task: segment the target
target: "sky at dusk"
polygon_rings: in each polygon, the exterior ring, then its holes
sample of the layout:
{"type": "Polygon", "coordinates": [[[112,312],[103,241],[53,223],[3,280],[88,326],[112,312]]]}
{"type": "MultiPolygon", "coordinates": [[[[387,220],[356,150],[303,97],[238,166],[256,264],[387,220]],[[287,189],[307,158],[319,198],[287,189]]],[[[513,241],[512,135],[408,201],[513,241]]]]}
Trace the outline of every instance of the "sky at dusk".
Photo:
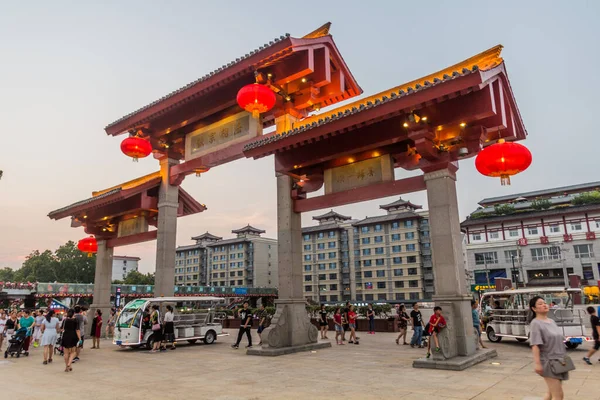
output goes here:
{"type": "MultiPolygon", "coordinates": [[[[108,137],[104,126],[287,32],[298,38],[331,20],[331,35],[366,96],[436,71],[498,44],[504,44],[503,57],[529,137],[524,143],[533,153],[533,165],[524,173],[513,178],[511,186],[501,186],[499,180],[482,176],[475,170],[474,159],[461,160],[457,186],[462,219],[485,197],[600,180],[598,152],[598,124],[592,121],[599,108],[600,74],[596,71],[600,62],[600,1],[515,1],[493,2],[471,1],[298,1],[286,11],[281,1],[129,1],[125,2],[37,1],[21,2],[0,0],[0,170],[5,171],[0,183],[0,267],[18,268],[31,250],[55,249],[69,240],[84,238],[83,228],[71,229],[69,219],[53,221],[46,216],[50,211],[89,197],[94,192],[158,170],[158,162],[151,157],[134,163],[119,151],[121,137],[108,137]]],[[[255,161],[244,159],[215,168],[200,179],[189,175],[181,186],[207,207],[208,211],[178,220],[178,245],[192,244],[190,237],[208,231],[219,236],[232,237],[231,230],[249,224],[267,230],[266,237],[276,237],[276,196],[273,156],[255,161]]],[[[141,271],[154,271],[155,243],[151,242],[117,249],[116,254],[141,257],[141,271]]],[[[358,218],[380,214],[379,205],[396,199],[388,198],[336,208],[340,213],[358,218]]],[[[403,197],[426,206],[425,192],[403,197]]],[[[311,225],[318,212],[303,214],[303,222],[311,225]]],[[[396,170],[397,178],[411,175],[403,170],[396,170]]]]}

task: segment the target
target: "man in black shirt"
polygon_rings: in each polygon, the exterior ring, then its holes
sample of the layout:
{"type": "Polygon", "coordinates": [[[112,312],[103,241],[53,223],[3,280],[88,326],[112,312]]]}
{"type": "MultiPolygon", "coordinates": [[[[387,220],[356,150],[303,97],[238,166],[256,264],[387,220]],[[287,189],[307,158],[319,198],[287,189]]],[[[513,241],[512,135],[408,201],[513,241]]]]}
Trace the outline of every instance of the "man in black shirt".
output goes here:
{"type": "Polygon", "coordinates": [[[251,334],[250,330],[252,325],[252,315],[249,309],[249,304],[247,300],[243,304],[243,309],[239,311],[240,321],[240,326],[236,343],[232,345],[232,348],[237,349],[239,348],[239,344],[241,340],[244,333],[245,332],[248,340],[248,344],[246,348],[252,348],[252,341],[251,334]]]}
{"type": "Polygon", "coordinates": [[[423,328],[422,315],[419,309],[418,303],[413,303],[413,309],[410,314],[414,332],[409,345],[413,348],[417,346],[422,349],[422,340],[423,328]]]}
{"type": "Polygon", "coordinates": [[[589,365],[593,365],[589,358],[600,349],[600,318],[596,314],[596,310],[591,306],[587,307],[587,311],[590,315],[590,319],[592,330],[593,337],[594,341],[594,347],[588,351],[587,356],[582,359],[589,365]]]}
{"type": "Polygon", "coordinates": [[[342,311],[343,326],[342,341],[346,341],[345,336],[345,332],[350,330],[348,320],[348,314],[350,306],[350,302],[348,300],[345,307],[342,311]]]}

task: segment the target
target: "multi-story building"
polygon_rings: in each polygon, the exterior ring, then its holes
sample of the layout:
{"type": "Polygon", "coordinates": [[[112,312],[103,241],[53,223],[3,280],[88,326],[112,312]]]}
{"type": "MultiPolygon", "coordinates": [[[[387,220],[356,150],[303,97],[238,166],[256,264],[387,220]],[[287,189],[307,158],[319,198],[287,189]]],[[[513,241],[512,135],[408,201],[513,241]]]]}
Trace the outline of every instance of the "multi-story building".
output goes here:
{"type": "Polygon", "coordinates": [[[124,280],[127,274],[132,271],[138,271],[140,257],[118,256],[113,256],[112,269],[112,281],[119,280],[121,281],[124,280]]]}
{"type": "Polygon", "coordinates": [[[485,199],[479,202],[480,207],[472,213],[460,224],[466,236],[468,261],[467,265],[474,275],[475,283],[483,285],[494,284],[495,277],[510,277],[514,282],[518,281],[529,286],[544,285],[562,285],[568,283],[568,275],[574,274],[580,276],[583,282],[595,285],[600,277],[600,255],[594,252],[597,237],[600,233],[600,182],[590,183],[529,192],[485,199]]]}
{"type": "Polygon", "coordinates": [[[178,247],[176,253],[175,281],[177,285],[196,286],[259,287],[276,287],[278,283],[277,266],[277,240],[260,236],[266,232],[249,225],[231,232],[238,236],[231,239],[223,239],[207,232],[191,239],[197,241],[194,245],[178,247]]]}
{"type": "Polygon", "coordinates": [[[398,201],[379,207],[387,211],[386,215],[355,220],[332,211],[313,218],[320,223],[315,226],[303,228],[304,292],[305,297],[314,301],[325,302],[337,302],[345,300],[403,302],[430,299],[433,294],[433,269],[429,236],[428,212],[416,212],[421,207],[400,199],[398,201]]]}

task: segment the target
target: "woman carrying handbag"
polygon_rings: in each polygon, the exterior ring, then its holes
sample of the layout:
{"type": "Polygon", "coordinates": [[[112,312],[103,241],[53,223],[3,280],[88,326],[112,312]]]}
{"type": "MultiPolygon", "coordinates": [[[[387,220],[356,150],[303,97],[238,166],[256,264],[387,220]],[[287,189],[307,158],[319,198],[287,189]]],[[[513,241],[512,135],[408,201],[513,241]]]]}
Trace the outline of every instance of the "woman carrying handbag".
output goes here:
{"type": "Polygon", "coordinates": [[[153,310],[150,316],[151,330],[152,328],[153,346],[150,352],[153,353],[159,351],[163,338],[162,329],[161,322],[160,324],[159,306],[155,304],[152,307],[153,310]]]}
{"type": "Polygon", "coordinates": [[[575,367],[570,357],[566,355],[566,349],[564,343],[564,336],[562,331],[552,319],[548,318],[549,307],[542,297],[536,296],[530,300],[529,306],[532,313],[532,319],[530,323],[530,345],[532,349],[535,372],[544,378],[548,388],[548,392],[543,399],[548,400],[563,400],[564,397],[562,385],[562,381],[568,379],[568,372],[575,369],[575,367]]]}

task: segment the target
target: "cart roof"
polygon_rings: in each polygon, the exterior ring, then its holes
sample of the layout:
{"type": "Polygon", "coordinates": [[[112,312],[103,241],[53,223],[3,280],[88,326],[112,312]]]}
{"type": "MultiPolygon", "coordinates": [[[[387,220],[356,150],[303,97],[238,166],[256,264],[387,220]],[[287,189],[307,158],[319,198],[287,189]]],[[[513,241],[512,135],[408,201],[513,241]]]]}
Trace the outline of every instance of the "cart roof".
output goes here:
{"type": "Polygon", "coordinates": [[[168,297],[148,298],[142,299],[146,302],[154,303],[171,302],[193,301],[212,302],[225,302],[225,298],[220,297],[202,296],[178,296],[176,297],[168,297]]]}
{"type": "Polygon", "coordinates": [[[535,288],[513,289],[504,291],[486,292],[483,295],[483,297],[496,296],[509,296],[515,294],[527,294],[550,293],[558,293],[563,292],[576,293],[580,293],[582,290],[579,288],[552,287],[538,287],[540,288],[535,288]]]}

